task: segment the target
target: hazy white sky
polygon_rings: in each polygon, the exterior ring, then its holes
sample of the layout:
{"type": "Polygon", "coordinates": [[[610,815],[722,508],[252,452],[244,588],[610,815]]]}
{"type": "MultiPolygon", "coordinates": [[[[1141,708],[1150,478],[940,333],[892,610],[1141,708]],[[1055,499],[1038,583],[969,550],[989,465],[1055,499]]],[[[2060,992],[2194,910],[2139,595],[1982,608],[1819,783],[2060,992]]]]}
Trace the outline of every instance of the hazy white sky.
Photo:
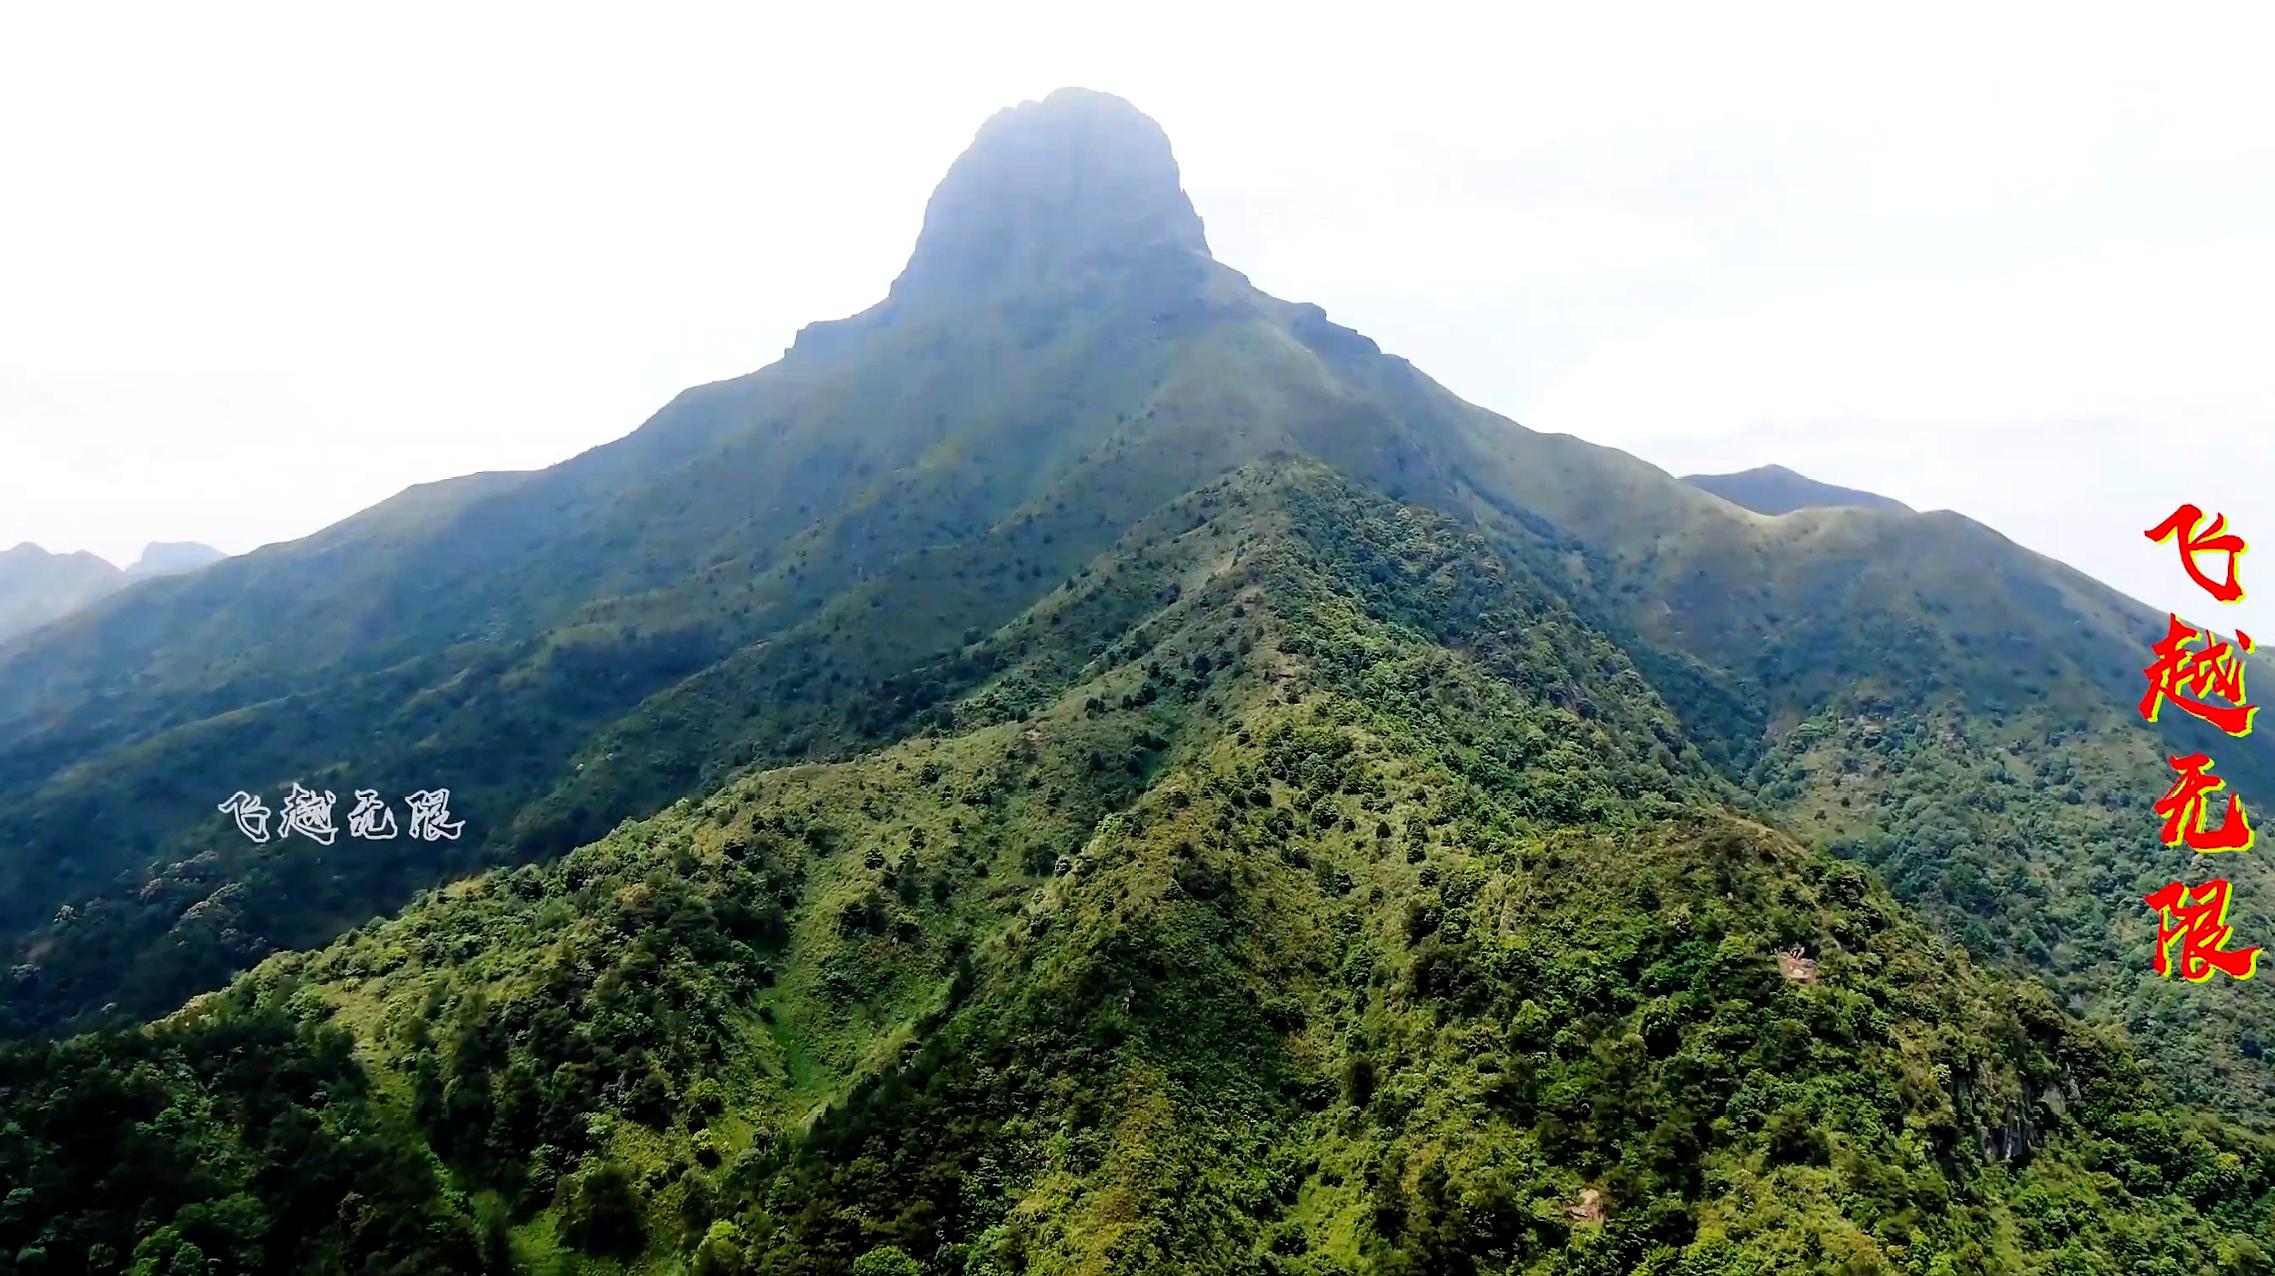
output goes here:
{"type": "Polygon", "coordinates": [[[1122,93],[1168,128],[1217,255],[1280,296],[1316,301],[1470,398],[1529,424],[1627,448],[1677,473],[1780,462],[1824,479],[1969,514],[2148,600],[2275,634],[2275,83],[2264,66],[2275,28],[2263,7],[1902,6],[1861,18],[1855,6],[1464,10],[1149,4],[1106,11],[1055,3],[1013,7],[401,5],[10,5],[0,37],[0,548],[24,539],[129,561],[148,539],[203,539],[233,552],[305,534],[414,482],[480,469],[541,466],[628,431],[679,388],[769,363],[800,326],[877,300],[912,244],[929,189],[990,111],[1069,83],[1122,93]],[[2250,603],[2211,609],[2141,531],[2184,499],[2221,511],[2266,549],[2244,560],[2250,603]]]}

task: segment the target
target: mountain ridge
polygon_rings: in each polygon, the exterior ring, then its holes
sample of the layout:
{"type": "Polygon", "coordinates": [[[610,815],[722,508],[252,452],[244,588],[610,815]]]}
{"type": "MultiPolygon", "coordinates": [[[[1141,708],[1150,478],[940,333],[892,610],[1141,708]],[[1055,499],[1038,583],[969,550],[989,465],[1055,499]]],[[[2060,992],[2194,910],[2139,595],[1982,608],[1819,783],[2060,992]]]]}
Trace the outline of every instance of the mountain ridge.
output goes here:
{"type": "Polygon", "coordinates": [[[0,1246],[183,1263],[221,1252],[259,1270],[862,1272],[872,1270],[1470,1274],[1761,1271],[1833,1262],[1848,1270],[2110,1271],[2264,1252],[2275,1151],[2263,1137],[2184,1111],[2105,1033],[1939,944],[1866,872],[1732,810],[1638,665],[1561,599],[1557,550],[1393,501],[1310,459],[1258,460],[1155,510],[1080,573],[972,645],[985,676],[894,743],[841,761],[750,770],[561,858],[457,881],[312,953],[283,953],[141,1032],[0,1050],[0,1101],[21,1133],[0,1145],[0,1167],[27,1189],[0,1221],[0,1246]],[[132,1136],[141,1155],[120,1165],[99,1149],[132,1136]],[[206,1164],[171,1180],[143,1168],[206,1164]]]}
{"type": "MultiPolygon", "coordinates": [[[[1396,502],[1543,556],[1533,584],[1586,615],[1676,717],[1668,754],[1691,753],[1768,821],[1887,870],[1914,902],[2027,978],[2044,978],[2105,1021],[2135,1026],[2171,1051],[2171,1082],[2192,1100],[2258,1110],[2272,1082],[2240,1045],[2267,1017],[2227,988],[2199,990],[2232,1021],[2181,1023],[2169,990],[2140,972],[2153,927],[2134,901],[2165,863],[2139,847],[2138,805],[2155,795],[2162,747],[2194,739],[2190,723],[2125,723],[2157,614],[1958,515],[1814,508],[1766,521],[1615,449],[1529,430],[1459,398],[1313,305],[1270,298],[1211,257],[1157,125],[1096,95],[1016,108],[991,123],[900,278],[876,306],[804,329],[786,357],[754,373],[684,391],[630,435],[544,471],[428,484],[312,537],[139,590],[0,652],[0,845],[0,918],[16,952],[8,1027],[20,1033],[88,1023],[106,1002],[158,1014],[280,949],[314,948],[436,884],[498,864],[548,863],[749,769],[846,760],[897,743],[997,675],[986,639],[1114,552],[1128,531],[1222,477],[1271,458],[1304,457],[1396,502]],[[303,781],[321,789],[450,787],[473,836],[368,858],[232,841],[216,801],[303,781]],[[1875,750],[1933,734],[1950,717],[1978,724],[1967,765],[1988,771],[2082,741],[2078,807],[2059,804],[2064,841],[1972,805],[1989,784],[1908,792],[1875,750]],[[1091,153],[1070,141],[1104,130],[1139,193],[1103,209],[1051,174],[1091,153]],[[2108,861],[2091,874],[2048,874],[2088,846],[2108,861]],[[982,216],[965,184],[1010,199],[1005,217],[982,216]],[[1938,857],[1966,859],[1971,881],[1927,871],[1938,857]],[[313,619],[292,627],[268,619],[289,602],[313,619]],[[966,266],[989,286],[949,286],[966,266]],[[2012,903],[1975,883],[2011,883],[2012,903]]],[[[2264,933],[2259,869],[2239,868],[2238,931],[2264,933]]],[[[2221,751],[2239,789],[2275,774],[2264,746],[2221,751]]]]}

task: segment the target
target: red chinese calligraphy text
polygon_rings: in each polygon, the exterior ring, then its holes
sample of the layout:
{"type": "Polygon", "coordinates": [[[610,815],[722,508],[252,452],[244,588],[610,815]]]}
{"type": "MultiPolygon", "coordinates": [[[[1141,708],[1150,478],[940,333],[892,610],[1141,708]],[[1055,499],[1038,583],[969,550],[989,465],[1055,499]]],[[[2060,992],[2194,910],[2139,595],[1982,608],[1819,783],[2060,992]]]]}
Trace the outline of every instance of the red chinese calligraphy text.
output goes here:
{"type": "Polygon", "coordinates": [[[2244,654],[2254,650],[2249,635],[2238,630],[2234,649],[2207,630],[2196,630],[2170,615],[2168,635],[2152,648],[2157,659],[2143,671],[2149,686],[2138,708],[2147,721],[2155,722],[2166,701],[2234,736],[2248,735],[2257,706],[2246,702],[2244,654]],[[2226,705],[2210,703],[2202,698],[2208,693],[2230,702],[2226,705]],[[2192,639],[2200,639],[2203,645],[2193,650],[2186,645],[2192,639]]]}
{"type": "Polygon", "coordinates": [[[2168,953],[2175,938],[2181,942],[2177,972],[2188,981],[2204,981],[2217,971],[2238,979],[2253,978],[2260,948],[2229,949],[2224,947],[2232,933],[2226,919],[2229,902],[2230,882],[2216,879],[2191,888],[2175,881],[2145,897],[2145,902],[2160,914],[2157,949],[2152,964],[2156,974],[2170,976],[2175,966],[2168,953]]]}
{"type": "Polygon", "coordinates": [[[2247,851],[2255,842],[2247,811],[2241,797],[2231,795],[2224,817],[2216,828],[2205,827],[2210,796],[2226,787],[2223,780],[2209,774],[2214,762],[2202,753],[2168,758],[2168,762],[2180,775],[2172,786],[2154,805],[2153,810],[2165,819],[2160,836],[2166,845],[2184,844],[2199,852],[2247,851]]]}
{"type": "Polygon", "coordinates": [[[2211,523],[2199,533],[2198,528],[2204,517],[2200,508],[2193,504],[2182,504],[2161,524],[2143,533],[2147,538],[2158,543],[2177,538],[2177,546],[2182,567],[2192,579],[2221,603],[2235,603],[2246,597],[2238,578],[2238,560],[2249,548],[2241,536],[2226,531],[2224,514],[2214,514],[2211,523]],[[2198,554],[2227,554],[2225,582],[2215,582],[2197,563],[2198,554]]]}

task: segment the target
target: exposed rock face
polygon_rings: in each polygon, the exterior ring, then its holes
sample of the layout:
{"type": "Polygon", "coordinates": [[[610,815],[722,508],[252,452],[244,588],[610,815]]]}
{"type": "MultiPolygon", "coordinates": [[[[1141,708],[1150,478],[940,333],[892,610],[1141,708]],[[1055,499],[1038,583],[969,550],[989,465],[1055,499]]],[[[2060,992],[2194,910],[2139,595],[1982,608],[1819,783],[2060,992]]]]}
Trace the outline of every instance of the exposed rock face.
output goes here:
{"type": "Polygon", "coordinates": [[[950,289],[995,291],[1008,283],[1147,262],[1166,254],[1209,255],[1203,225],[1183,189],[1167,136],[1153,120],[1117,96],[1070,87],[995,114],[935,190],[927,208],[922,233],[908,266],[893,288],[895,299],[950,289]]]}

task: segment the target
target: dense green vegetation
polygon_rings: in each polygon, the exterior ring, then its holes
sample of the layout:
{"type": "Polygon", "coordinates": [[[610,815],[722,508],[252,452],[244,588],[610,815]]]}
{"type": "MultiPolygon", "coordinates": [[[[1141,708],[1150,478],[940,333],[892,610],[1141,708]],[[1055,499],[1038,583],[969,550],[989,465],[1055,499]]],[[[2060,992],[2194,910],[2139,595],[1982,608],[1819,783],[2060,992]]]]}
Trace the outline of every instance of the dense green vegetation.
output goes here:
{"type": "MultiPolygon", "coordinates": [[[[2034,733],[2000,740],[2031,773],[2107,757],[2107,793],[2153,797],[2165,778],[2145,727],[2122,716],[2157,616],[1959,517],[1886,508],[1811,508],[1763,519],[1616,452],[1524,429],[1462,402],[1313,307],[1274,301],[1210,258],[1159,131],[1123,104],[1074,95],[1003,117],[942,182],[916,253],[888,300],[856,317],[808,328],[781,362],[747,377],[689,390],[628,438],[541,473],[476,476],[414,490],[312,538],[140,588],[0,652],[0,929],[13,947],[0,1033],[18,1034],[158,1015],[274,951],[314,947],[428,887],[489,865],[547,861],[749,766],[848,757],[903,737],[1012,659],[989,639],[1182,494],[1266,456],[1298,455],[1545,557],[1536,578],[1615,643],[1678,719],[1682,740],[1744,800],[1761,799],[1760,759],[1805,747],[1787,734],[1865,694],[1915,722],[2010,720],[2038,705],[2034,733]],[[234,835],[213,804],[240,787],[273,794],[295,780],[340,792],[450,786],[469,839],[324,853],[299,840],[257,847],[234,835]],[[1101,201],[1034,179],[1008,155],[1060,147],[1101,201]]],[[[2097,1012],[2148,996],[2146,966],[2055,944],[2044,957],[2003,922],[1963,934],[2018,972],[2045,966],[2097,1012]]],[[[2114,824],[2091,839],[1977,840],[1989,881],[2041,873],[2081,881],[2140,844],[2114,824]]],[[[2272,1103],[2266,1070],[2217,1039],[2184,1048],[2174,1077],[2219,1054],[2223,1102],[2256,1112],[2272,1103]]],[[[2126,955],[2145,952],[2147,916],[2114,889],[2078,897],[2083,929],[2126,955]]],[[[2275,785],[2275,749],[2257,740],[2221,744],[2221,767],[2239,792],[2275,785]]],[[[2275,926],[2257,860],[2237,866],[2239,921],[2275,926]]],[[[1763,809],[1851,847],[1872,830],[1818,824],[1802,806],[1774,800],[1763,809]]],[[[1962,823],[1980,790],[1951,785],[1922,798],[1962,823]]],[[[1926,877],[1898,874],[1905,898],[1936,904],[1926,877]]],[[[2025,926],[2048,921],[2019,894],[2000,897],[2025,926]]],[[[2184,1037],[2200,1016],[2158,1016],[2184,1037]]]]}
{"type": "MultiPolygon", "coordinates": [[[[143,587],[0,650],[0,928],[15,947],[0,1019],[0,1273],[353,1271],[883,1273],[2220,1272],[2269,1269],[2275,1093],[2249,988],[2156,981],[2143,890],[2198,869],[2156,844],[2147,812],[2191,726],[2128,714],[2157,616],[1958,517],[1874,506],[1757,516],[1617,453],[1526,431],[1461,402],[1313,308],[1273,301],[1209,258],[1158,129],[1113,100],[1073,94],[999,118],[936,194],[911,266],[878,308],[806,331],[781,363],[683,396],[638,433],[551,470],[419,488],[316,537],[143,587]],[[465,843],[244,843],[213,803],[298,779],[337,791],[451,786],[465,843]],[[1086,167],[1076,190],[1023,177],[1038,146],[1086,167]]],[[[2244,942],[2275,937],[2275,886],[2254,856],[2226,856],[2244,942]]],[[[2275,751],[2222,740],[2219,772],[2246,794],[2275,786],[2275,751]]]]}
{"type": "Polygon", "coordinates": [[[25,1273],[131,1272],[138,1276],[226,1272],[474,1273],[511,1270],[499,1237],[486,1242],[465,1199],[447,1190],[410,1126],[375,1095],[344,1031],[298,1023],[286,1009],[247,996],[154,1029],[0,1050],[0,1089],[7,1111],[0,1133],[0,1270],[25,1273]]]}
{"type": "Polygon", "coordinates": [[[96,1270],[123,1254],[160,1272],[182,1244],[235,1270],[842,1272],[2250,1271],[2266,1263],[2275,1146],[2175,1103],[2112,1038],[2068,1015],[2032,983],[1995,979],[1910,920],[1870,874],[1732,813],[1668,708],[1616,646],[1542,586],[1554,564],[1296,464],[1243,475],[1165,510],[1098,566],[974,647],[981,685],[924,711],[928,732],[847,763],[758,770],[546,865],[503,869],[446,888],[315,953],[286,955],[152,1028],[6,1056],[9,1200],[0,1245],[21,1272],[96,1270]]]}
{"type": "MultiPolygon", "coordinates": [[[[2043,704],[1998,720],[1904,710],[1883,697],[1835,705],[1795,727],[1752,771],[1752,783],[1767,805],[1838,853],[1865,861],[1945,932],[2011,971],[2037,976],[2078,1011],[2124,1026],[2187,1100],[2264,1117],[2269,1087],[2260,1042],[2275,1035],[2275,1022],[2253,986],[2227,981],[2192,986],[2154,978],[2146,969],[2151,937],[2135,904],[2165,882],[2227,876],[2257,886],[2258,870],[2246,857],[2197,855],[2160,844],[2151,808],[2169,777],[2152,736],[2124,732],[2125,705],[2080,708],[2081,723],[2067,727],[2043,704]]],[[[2275,935],[2273,903],[2239,888],[2231,918],[2244,945],[2275,935]]]]}

